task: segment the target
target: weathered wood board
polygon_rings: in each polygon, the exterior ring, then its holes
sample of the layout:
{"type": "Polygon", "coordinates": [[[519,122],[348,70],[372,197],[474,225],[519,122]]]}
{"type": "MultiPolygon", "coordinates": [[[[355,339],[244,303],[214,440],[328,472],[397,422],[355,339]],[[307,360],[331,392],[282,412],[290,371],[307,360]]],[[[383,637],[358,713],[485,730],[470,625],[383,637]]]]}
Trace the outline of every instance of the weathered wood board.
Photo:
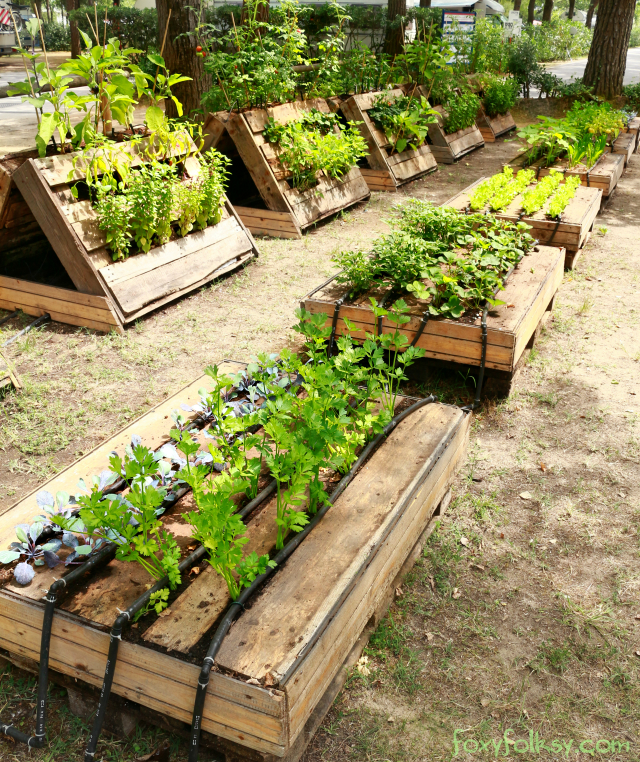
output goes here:
{"type": "Polygon", "coordinates": [[[516,129],[516,124],[509,110],[505,114],[489,117],[482,108],[477,116],[476,123],[485,143],[495,142],[498,137],[516,129]]]}
{"type": "Polygon", "coordinates": [[[613,154],[622,154],[624,157],[625,168],[626,167],[636,148],[637,142],[637,134],[630,132],[622,132],[616,139],[613,144],[613,154]]]}
{"type": "Polygon", "coordinates": [[[248,206],[241,203],[249,230],[257,234],[285,237],[300,237],[302,231],[317,222],[369,197],[369,189],[359,169],[355,167],[336,180],[323,173],[319,173],[316,186],[305,191],[292,187],[290,182],[291,174],[281,163],[278,150],[265,139],[263,133],[267,120],[272,117],[278,124],[285,124],[298,118],[301,112],[316,109],[330,114],[331,109],[324,98],[287,103],[263,109],[255,109],[239,112],[221,112],[208,114],[203,130],[204,140],[203,150],[216,146],[228,135],[231,139],[258,192],[268,211],[280,213],[277,218],[265,216],[264,210],[255,209],[253,213],[247,212],[248,206]]]}
{"type": "MultiPolygon", "coordinates": [[[[550,199],[545,204],[542,209],[530,216],[525,216],[522,207],[522,194],[518,195],[504,211],[493,213],[497,218],[523,222],[531,227],[533,236],[541,243],[548,245],[563,246],[566,250],[565,267],[571,269],[575,260],[575,253],[584,246],[589,237],[601,205],[602,189],[579,186],[574,197],[565,208],[560,221],[548,219],[546,212],[550,199]]],[[[470,198],[474,189],[488,178],[481,178],[447,201],[444,205],[463,211],[469,208],[470,198]]]]}
{"type": "Polygon", "coordinates": [[[626,131],[634,135],[635,135],[635,152],[638,152],[640,145],[640,116],[637,116],[630,120],[627,126],[626,131]]]}
{"type": "MultiPolygon", "coordinates": [[[[503,291],[497,297],[506,304],[489,311],[487,323],[488,329],[486,367],[512,374],[528,342],[536,329],[562,281],[565,253],[563,248],[540,246],[523,259],[509,277],[503,291]]],[[[424,350],[427,358],[480,367],[482,350],[480,315],[471,320],[429,319],[416,345],[424,350]]],[[[379,300],[384,294],[383,290],[362,295],[353,303],[346,302],[340,307],[336,327],[336,335],[347,334],[344,318],[355,324],[354,338],[363,339],[366,332],[375,333],[375,324],[368,297],[373,296],[379,300]]],[[[300,305],[312,313],[324,313],[327,317],[327,325],[332,325],[336,301],[347,296],[348,291],[346,287],[333,281],[308,294],[300,305]]],[[[410,309],[410,320],[400,329],[412,342],[419,328],[427,304],[409,295],[404,297],[410,309]]],[[[397,325],[383,318],[382,332],[393,332],[397,325]]]]}
{"type": "MultiPolygon", "coordinates": [[[[49,311],[53,320],[105,330],[115,329],[121,331],[124,325],[243,264],[258,254],[255,242],[226,198],[221,221],[217,224],[120,261],[113,262],[103,233],[98,226],[96,213],[90,202],[75,199],[70,192],[68,180],[82,177],[81,167],[74,163],[75,154],[37,158],[28,158],[13,172],[12,179],[36,225],[45,235],[78,292],[76,300],[70,294],[52,293],[49,287],[20,279],[25,311],[27,307],[49,311]],[[44,295],[57,301],[52,311],[43,306],[44,295]],[[84,305],[82,313],[76,308],[67,311],[62,307],[76,303],[84,305]],[[84,297],[97,297],[92,301],[84,297]]],[[[176,146],[171,155],[184,159],[185,179],[197,177],[199,162],[186,157],[191,145],[188,139],[182,148],[176,146]]],[[[126,143],[121,150],[134,153],[132,165],[143,163],[144,158],[126,143]]],[[[5,287],[0,285],[0,295],[5,287]]]]}
{"type": "Polygon", "coordinates": [[[450,134],[445,133],[443,126],[446,116],[446,112],[442,106],[436,106],[435,109],[439,114],[437,122],[429,125],[430,149],[438,162],[449,164],[454,163],[468,153],[476,149],[484,147],[484,140],[481,133],[476,124],[450,134]]]}
{"type": "Polygon", "coordinates": [[[385,133],[377,127],[368,114],[377,97],[383,94],[391,98],[404,96],[402,89],[398,88],[394,90],[354,95],[341,102],[341,110],[347,120],[357,123],[359,130],[369,149],[367,160],[369,167],[365,170],[361,170],[370,190],[387,190],[393,192],[401,185],[437,170],[437,163],[429,147],[426,143],[416,149],[409,149],[396,153],[385,133]]]}
{"type": "MultiPolygon", "coordinates": [[[[374,453],[313,532],[266,585],[262,593],[235,624],[219,656],[218,665],[233,664],[228,672],[212,671],[204,711],[202,729],[268,758],[292,759],[294,743],[299,749],[302,730],[371,619],[389,599],[394,581],[448,491],[455,472],[465,457],[471,416],[457,408],[435,403],[425,406],[400,423],[374,453]],[[317,559],[330,556],[332,574],[317,576],[317,559]],[[287,628],[283,628],[277,605],[284,595],[288,596],[287,628]],[[248,632],[247,654],[243,653],[248,632]]],[[[145,587],[118,571],[119,566],[132,567],[112,560],[105,570],[82,581],[80,602],[64,598],[54,617],[50,656],[50,669],[93,686],[101,685],[110,637],[103,624],[114,620],[119,599],[130,603],[145,587]],[[111,602],[110,620],[100,603],[106,596],[111,602]]],[[[188,723],[191,719],[199,666],[123,638],[115,671],[112,702],[120,695],[161,714],[188,723]]],[[[110,451],[121,450],[134,433],[155,450],[167,440],[170,410],[197,401],[199,387],[211,388],[209,377],[202,377],[171,397],[0,515],[0,547],[9,544],[16,524],[29,520],[38,510],[34,495],[41,489],[74,491],[79,477],[89,478],[107,466],[110,451]]],[[[43,611],[41,599],[53,578],[51,571],[40,569],[30,586],[7,585],[0,593],[0,647],[12,658],[38,659],[43,611]]],[[[247,534],[254,546],[270,549],[272,530],[259,521],[268,506],[249,522],[247,534]]],[[[179,603],[184,595],[209,607],[212,575],[207,586],[189,585],[168,609],[189,610],[179,603]]],[[[180,622],[181,631],[189,638],[192,619],[180,622]]],[[[237,366],[221,367],[222,372],[237,371],[237,366]]],[[[179,519],[178,505],[171,514],[179,519]]],[[[160,617],[150,631],[166,618],[160,617]]]]}

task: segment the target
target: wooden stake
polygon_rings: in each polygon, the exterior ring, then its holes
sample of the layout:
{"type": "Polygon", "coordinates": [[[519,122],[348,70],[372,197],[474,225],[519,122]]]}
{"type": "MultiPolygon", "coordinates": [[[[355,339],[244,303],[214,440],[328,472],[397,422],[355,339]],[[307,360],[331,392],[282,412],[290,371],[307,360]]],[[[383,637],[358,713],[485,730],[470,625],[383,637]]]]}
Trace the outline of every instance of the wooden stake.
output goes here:
{"type": "MultiPolygon", "coordinates": [[[[169,9],[168,15],[165,27],[163,39],[160,54],[161,58],[163,56],[169,24],[172,12],[172,9],[169,9]]],[[[154,80],[153,93],[155,93],[156,86],[157,82],[157,78],[159,71],[159,64],[156,70],[156,74],[154,80]]]]}

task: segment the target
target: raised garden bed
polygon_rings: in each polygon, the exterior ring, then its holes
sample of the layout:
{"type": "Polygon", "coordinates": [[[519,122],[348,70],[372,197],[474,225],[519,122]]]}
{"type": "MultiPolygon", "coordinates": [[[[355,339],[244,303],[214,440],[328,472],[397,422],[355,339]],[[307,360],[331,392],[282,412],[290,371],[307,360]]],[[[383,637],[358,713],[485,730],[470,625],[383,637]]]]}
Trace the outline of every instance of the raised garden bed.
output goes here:
{"type": "MultiPolygon", "coordinates": [[[[11,277],[0,277],[0,306],[7,309],[20,308],[29,314],[38,315],[48,312],[54,320],[104,331],[118,330],[154,309],[242,265],[258,254],[254,241],[225,198],[221,222],[120,261],[113,261],[103,233],[98,226],[96,213],[89,200],[77,200],[71,193],[69,180],[82,180],[83,174],[74,164],[75,153],[41,158],[25,155],[12,172],[9,197],[4,214],[6,219],[24,233],[13,245],[11,277]],[[31,281],[36,268],[32,266],[30,248],[33,234],[38,245],[51,250],[58,266],[58,278],[63,268],[67,288],[31,281]]],[[[185,176],[192,178],[199,173],[199,163],[189,155],[193,145],[188,138],[175,148],[173,159],[178,162],[184,159],[185,176]]],[[[144,163],[143,157],[136,154],[134,165],[144,163]]],[[[136,151],[123,143],[121,151],[136,151]]]]}
{"type": "MultiPolygon", "coordinates": [[[[399,152],[395,151],[386,133],[378,128],[368,114],[380,92],[353,95],[340,103],[340,107],[347,120],[358,123],[359,129],[369,148],[367,159],[368,167],[361,167],[360,170],[370,189],[380,191],[394,191],[401,185],[436,170],[437,163],[428,144],[424,144],[415,149],[409,149],[399,152]]],[[[403,91],[398,88],[394,90],[384,91],[384,95],[394,98],[403,96],[403,91]]]]}
{"type": "Polygon", "coordinates": [[[332,178],[322,172],[315,186],[303,191],[291,186],[292,173],[281,164],[278,151],[262,134],[270,117],[278,124],[286,124],[299,118],[302,112],[315,109],[327,114],[332,112],[325,100],[316,99],[283,104],[265,109],[253,109],[236,112],[219,112],[208,116],[204,127],[205,143],[202,150],[214,147],[233,158],[234,166],[245,173],[242,185],[232,197],[236,211],[249,229],[255,234],[289,238],[300,238],[302,231],[317,222],[369,197],[369,188],[357,166],[338,178],[332,178]]]}
{"type": "Polygon", "coordinates": [[[613,144],[613,154],[622,154],[624,157],[625,168],[626,167],[637,146],[637,133],[627,131],[629,132],[622,132],[616,139],[613,144]]]}
{"type": "Polygon", "coordinates": [[[484,147],[484,139],[477,125],[473,125],[450,134],[445,133],[443,126],[446,113],[442,106],[436,106],[435,109],[440,115],[438,122],[429,126],[429,135],[431,151],[438,162],[449,164],[455,163],[465,155],[476,149],[484,147]]]}
{"type": "MultiPolygon", "coordinates": [[[[530,216],[526,216],[522,208],[522,194],[517,195],[504,211],[494,213],[497,218],[513,221],[522,221],[531,227],[533,236],[542,244],[560,246],[565,249],[565,268],[573,269],[581,249],[589,239],[601,205],[602,193],[600,189],[579,186],[576,191],[575,195],[567,205],[560,220],[549,219],[546,213],[548,202],[541,209],[530,216]]],[[[481,178],[444,203],[462,212],[469,209],[471,196],[475,188],[489,178],[481,178]]]]}
{"type": "MultiPolygon", "coordinates": [[[[414,557],[434,515],[445,507],[450,484],[465,455],[470,417],[458,408],[435,403],[421,407],[395,427],[312,531],[272,577],[225,638],[207,689],[201,728],[229,759],[298,759],[346,676],[342,666],[363,648],[367,625],[378,620],[389,603],[406,560],[414,557]]],[[[147,710],[146,717],[181,731],[191,722],[200,665],[214,625],[230,602],[226,584],[204,563],[196,574],[186,576],[182,591],[150,628],[146,619],[123,636],[114,675],[113,692],[147,710]]],[[[137,565],[112,560],[63,598],[54,616],[49,661],[52,672],[78,680],[76,686],[101,686],[110,641],[106,626],[144,590],[145,577],[137,565]]],[[[136,434],[148,448],[157,449],[168,441],[169,415],[174,408],[199,402],[199,388],[211,388],[209,377],[201,377],[43,485],[52,495],[63,489],[74,494],[79,477],[86,479],[108,467],[110,451],[121,452],[136,434]]],[[[7,658],[20,664],[39,658],[44,594],[59,573],[44,566],[26,588],[12,581],[0,591],[0,646],[7,658]]],[[[274,498],[263,502],[248,519],[249,550],[271,550],[276,535],[274,498]]],[[[30,520],[38,509],[33,491],[4,513],[0,520],[0,547],[4,547],[13,539],[15,525],[30,520]]],[[[192,541],[181,513],[194,509],[190,492],[164,513],[163,526],[174,535],[184,555],[192,541]]],[[[238,366],[224,363],[221,372],[236,372],[238,366]]]]}
{"type": "MultiPolygon", "coordinates": [[[[486,366],[489,376],[495,378],[494,387],[500,391],[508,390],[520,366],[525,350],[531,343],[553,306],[555,295],[562,281],[565,256],[564,248],[538,246],[520,262],[508,278],[504,290],[498,293],[498,298],[506,304],[490,309],[487,318],[486,366]]],[[[480,367],[482,363],[482,345],[481,312],[464,316],[457,320],[431,317],[425,326],[421,325],[427,303],[410,295],[403,297],[410,309],[410,321],[398,328],[412,343],[418,334],[416,346],[425,350],[425,358],[459,365],[480,367]]],[[[348,298],[348,288],[335,282],[335,277],[307,294],[300,304],[309,312],[326,314],[328,326],[335,324],[337,335],[349,334],[344,321],[349,320],[355,325],[354,338],[363,339],[366,333],[376,333],[378,329],[369,302],[371,296],[380,301],[385,292],[367,292],[351,302],[348,298]]],[[[382,333],[393,332],[397,325],[384,317],[381,324],[382,333]]]]}
{"type": "Polygon", "coordinates": [[[504,114],[493,117],[488,116],[483,109],[481,109],[476,120],[476,124],[485,143],[490,143],[495,142],[497,138],[517,128],[510,110],[504,114]]]}

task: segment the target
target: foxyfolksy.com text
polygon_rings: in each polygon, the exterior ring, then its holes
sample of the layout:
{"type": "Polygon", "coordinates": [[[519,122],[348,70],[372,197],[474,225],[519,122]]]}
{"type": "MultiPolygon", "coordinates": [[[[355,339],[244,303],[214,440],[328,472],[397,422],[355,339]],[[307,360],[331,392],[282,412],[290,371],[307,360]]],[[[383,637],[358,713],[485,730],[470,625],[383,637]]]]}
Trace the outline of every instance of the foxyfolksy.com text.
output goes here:
{"type": "Polygon", "coordinates": [[[578,741],[574,739],[556,739],[550,740],[540,737],[539,733],[530,730],[528,738],[522,738],[514,739],[511,735],[514,731],[508,728],[499,739],[479,740],[472,737],[462,737],[467,731],[455,729],[453,740],[455,757],[464,753],[472,755],[485,752],[493,753],[496,758],[513,754],[534,753],[545,753],[561,755],[568,759],[571,752],[591,755],[591,756],[624,752],[630,752],[630,743],[616,740],[601,739],[597,740],[589,739],[578,741]]]}

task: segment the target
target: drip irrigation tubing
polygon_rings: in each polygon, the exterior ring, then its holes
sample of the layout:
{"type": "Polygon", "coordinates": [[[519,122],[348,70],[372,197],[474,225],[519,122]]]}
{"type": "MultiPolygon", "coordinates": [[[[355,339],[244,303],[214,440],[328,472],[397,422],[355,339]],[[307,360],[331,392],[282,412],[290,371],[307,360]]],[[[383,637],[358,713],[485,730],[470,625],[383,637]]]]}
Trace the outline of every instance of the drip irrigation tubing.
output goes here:
{"type": "Polygon", "coordinates": [[[50,314],[46,313],[38,318],[30,324],[2,344],[3,347],[7,346],[11,344],[34,328],[39,326],[51,320],[50,314]]]}
{"type": "Polygon", "coordinates": [[[49,654],[53,620],[58,594],[83,578],[88,573],[93,573],[102,563],[111,559],[115,553],[117,547],[110,543],[98,551],[95,556],[89,558],[81,565],[62,578],[55,580],[47,592],[42,626],[37,699],[36,708],[36,726],[34,736],[29,736],[10,724],[0,724],[0,732],[31,748],[42,748],[45,742],[46,730],[49,654]]]}
{"type": "MultiPolygon", "coordinates": [[[[197,762],[198,756],[204,706],[211,672],[217,654],[227,633],[235,620],[245,609],[245,605],[252,596],[273,573],[274,568],[268,568],[264,573],[256,578],[249,587],[244,589],[238,598],[230,604],[212,639],[201,669],[195,697],[188,762],[197,762]]],[[[322,519],[337,499],[344,491],[360,468],[380,442],[403,420],[421,407],[437,401],[437,397],[431,395],[411,406],[390,421],[385,427],[364,449],[350,470],[341,480],[331,495],[303,530],[292,538],[273,558],[277,568],[288,558],[322,519]]],[[[91,762],[91,758],[84,761],[91,762]]]]}
{"type": "MultiPolygon", "coordinates": [[[[133,617],[148,603],[152,595],[169,585],[169,577],[165,576],[131,604],[126,610],[121,612],[115,620],[111,630],[109,648],[103,682],[92,730],[84,756],[85,762],[92,762],[95,754],[99,738],[105,718],[107,706],[111,692],[118,654],[119,646],[124,628],[131,622],[133,617]]],[[[206,550],[205,546],[200,546],[180,563],[178,569],[182,573],[204,556],[206,550]]]]}

